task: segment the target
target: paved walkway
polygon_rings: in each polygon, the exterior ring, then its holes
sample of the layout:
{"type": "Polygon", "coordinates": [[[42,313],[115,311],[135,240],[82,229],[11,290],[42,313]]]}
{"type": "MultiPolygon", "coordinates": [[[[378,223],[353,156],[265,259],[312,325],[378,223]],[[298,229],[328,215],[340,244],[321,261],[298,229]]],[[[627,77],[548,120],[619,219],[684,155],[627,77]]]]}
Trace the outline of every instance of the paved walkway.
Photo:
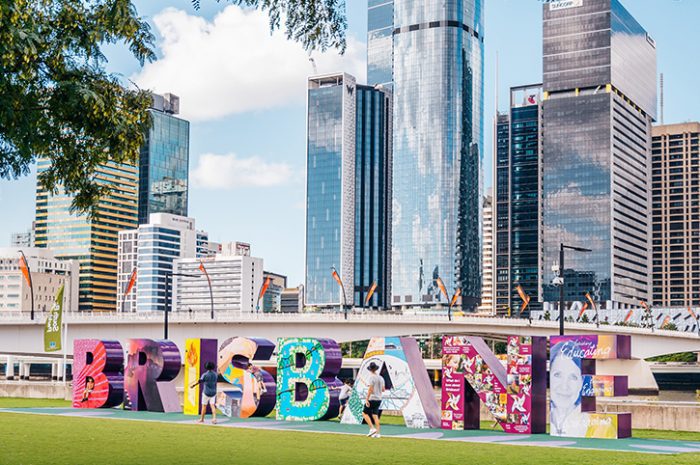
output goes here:
{"type": "MultiPolygon", "coordinates": [[[[700,453],[700,442],[645,439],[634,438],[618,440],[569,438],[553,437],[545,434],[531,435],[516,435],[487,430],[455,431],[435,429],[418,430],[396,425],[386,425],[381,427],[383,437],[498,444],[517,446],[531,446],[602,450],[620,452],[636,452],[662,454],[689,453],[700,453]]],[[[16,408],[14,409],[0,409],[0,412],[63,416],[158,422],[177,424],[195,424],[196,418],[178,413],[135,412],[118,409],[31,408],[16,408]]],[[[334,421],[312,422],[292,422],[278,421],[271,418],[231,419],[219,414],[217,425],[210,425],[210,416],[205,427],[230,428],[246,428],[268,430],[360,435],[366,434],[367,428],[362,425],[344,425],[334,421]]]]}

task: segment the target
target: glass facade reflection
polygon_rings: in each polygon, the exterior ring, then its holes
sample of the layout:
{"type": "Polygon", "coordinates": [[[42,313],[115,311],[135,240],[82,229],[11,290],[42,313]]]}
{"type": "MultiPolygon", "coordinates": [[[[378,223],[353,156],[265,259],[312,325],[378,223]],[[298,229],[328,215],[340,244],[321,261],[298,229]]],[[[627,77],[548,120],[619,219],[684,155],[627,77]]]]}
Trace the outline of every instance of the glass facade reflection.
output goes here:
{"type": "MultiPolygon", "coordinates": [[[[464,309],[475,310],[481,295],[480,203],[480,164],[482,155],[483,87],[483,1],[477,0],[394,0],[393,5],[393,85],[394,99],[392,235],[392,306],[408,306],[447,304],[435,282],[440,277],[450,294],[461,288],[464,309]]],[[[373,70],[372,62],[367,73],[373,70]]]]}
{"type": "Polygon", "coordinates": [[[394,0],[369,0],[368,7],[367,75],[367,80],[369,85],[376,85],[381,84],[390,89],[393,78],[392,76],[393,62],[393,14],[394,0]]]}
{"type": "Polygon", "coordinates": [[[497,244],[498,254],[496,311],[498,315],[508,314],[526,316],[539,305],[540,216],[541,193],[540,189],[541,129],[540,107],[542,91],[541,85],[511,88],[510,115],[499,115],[497,122],[497,150],[496,183],[499,187],[497,209],[497,244]],[[521,311],[523,303],[517,289],[519,285],[531,300],[525,312],[521,311]]]}
{"type": "MultiPolygon", "coordinates": [[[[188,201],[189,142],[189,122],[175,117],[172,107],[163,107],[163,97],[155,96],[154,107],[150,110],[152,121],[152,126],[148,132],[145,143],[141,148],[139,166],[139,224],[147,224],[151,213],[169,213],[187,217],[188,201]]],[[[178,98],[165,94],[169,98],[178,98]]]]}
{"type": "Polygon", "coordinates": [[[617,0],[587,0],[580,6],[557,8],[544,4],[544,79],[545,101],[543,107],[543,297],[545,301],[559,300],[559,288],[552,285],[552,265],[558,262],[560,243],[593,249],[591,253],[567,251],[564,270],[565,298],[568,302],[584,300],[586,292],[605,306],[633,306],[650,298],[650,172],[651,124],[656,112],[656,55],[654,42],[617,0]]]}
{"type": "Polygon", "coordinates": [[[312,77],[309,81],[308,104],[307,215],[306,304],[314,306],[330,306],[343,304],[342,292],[332,275],[332,268],[337,269],[343,281],[348,305],[386,308],[388,302],[390,267],[389,251],[390,232],[391,104],[391,94],[384,89],[358,85],[352,76],[345,74],[312,77]],[[375,282],[376,288],[368,303],[365,297],[375,282]]]}
{"type": "Polygon", "coordinates": [[[357,86],[356,124],[355,185],[355,212],[354,305],[386,309],[389,303],[390,269],[390,236],[391,232],[390,215],[391,208],[390,187],[391,151],[391,94],[368,86],[357,86]],[[374,282],[378,285],[368,303],[366,297],[374,282]]]}
{"type": "Polygon", "coordinates": [[[354,124],[343,124],[348,121],[354,121],[356,84],[354,78],[346,74],[341,74],[309,79],[307,133],[306,276],[306,305],[339,305],[343,303],[343,295],[332,275],[332,268],[336,269],[345,286],[345,298],[348,304],[352,303],[354,268],[354,240],[355,218],[351,208],[355,202],[355,141],[354,124]]]}
{"type": "MultiPolygon", "coordinates": [[[[73,198],[61,191],[55,194],[45,190],[41,183],[37,181],[36,210],[36,247],[50,248],[58,259],[75,259],[80,263],[79,292],[79,311],[115,311],[117,302],[118,231],[137,227],[138,209],[137,205],[138,169],[134,166],[126,164],[107,163],[95,169],[100,183],[110,186],[110,193],[99,202],[94,218],[90,219],[85,215],[73,214],[70,207],[73,198]]],[[[37,162],[37,171],[39,175],[50,167],[50,160],[42,159],[37,162]]]]}

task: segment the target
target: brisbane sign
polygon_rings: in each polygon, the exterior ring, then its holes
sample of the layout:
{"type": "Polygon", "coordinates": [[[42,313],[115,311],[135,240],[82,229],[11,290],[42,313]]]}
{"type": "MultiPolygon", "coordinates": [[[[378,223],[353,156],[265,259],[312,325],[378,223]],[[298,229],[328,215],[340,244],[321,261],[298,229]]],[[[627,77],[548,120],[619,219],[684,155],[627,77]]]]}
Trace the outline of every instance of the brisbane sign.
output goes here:
{"type": "MultiPolygon", "coordinates": [[[[507,434],[545,434],[547,421],[547,380],[549,375],[549,412],[550,434],[555,436],[617,439],[631,437],[631,415],[627,413],[601,413],[596,411],[596,397],[627,396],[627,376],[596,375],[596,360],[630,359],[630,337],[621,335],[588,335],[543,337],[513,336],[508,338],[506,355],[496,356],[480,337],[445,336],[442,341],[442,393],[438,403],[416,340],[408,337],[375,337],[370,340],[348,403],[340,421],[346,424],[362,423],[362,407],[368,388],[366,367],[373,363],[379,366],[386,383],[381,409],[401,412],[408,428],[479,429],[481,403],[507,434]],[[547,370],[547,345],[549,341],[549,374],[547,370]]],[[[173,342],[166,340],[130,339],[126,341],[126,352],[119,341],[86,339],[74,341],[74,363],[73,404],[74,408],[110,408],[120,406],[135,411],[176,412],[192,415],[201,414],[201,389],[195,382],[203,374],[207,365],[214,364],[225,387],[217,392],[216,405],[226,416],[240,418],[265,417],[275,409],[277,420],[313,421],[338,417],[341,382],[338,378],[342,363],[340,347],[334,340],[319,338],[280,338],[276,344],[264,338],[231,337],[220,344],[216,339],[187,339],[184,356],[173,342]],[[254,363],[270,360],[276,349],[277,355],[276,377],[254,363]],[[174,381],[184,368],[184,398],[181,406],[174,381]]]]}

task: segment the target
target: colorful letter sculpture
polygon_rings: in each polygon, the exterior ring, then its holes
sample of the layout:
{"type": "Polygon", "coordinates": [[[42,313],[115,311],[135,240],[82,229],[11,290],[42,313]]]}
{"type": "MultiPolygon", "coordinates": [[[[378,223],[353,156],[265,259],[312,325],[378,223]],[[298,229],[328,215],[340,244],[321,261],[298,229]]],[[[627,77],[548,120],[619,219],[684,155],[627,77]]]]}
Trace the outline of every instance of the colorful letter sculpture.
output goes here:
{"type": "Polygon", "coordinates": [[[550,338],[550,434],[554,436],[600,438],[626,438],[631,436],[631,413],[596,413],[596,397],[626,396],[628,392],[627,376],[603,376],[595,374],[595,361],[603,359],[630,359],[631,336],[615,335],[586,335],[584,336],[554,336],[550,338]]]}
{"type": "Polygon", "coordinates": [[[217,357],[217,339],[186,339],[186,346],[184,372],[184,384],[183,413],[187,415],[197,415],[201,413],[201,402],[202,386],[198,385],[192,387],[206,371],[206,367],[207,363],[211,363],[216,367],[217,357]]]}
{"type": "Polygon", "coordinates": [[[544,433],[546,429],[546,337],[508,337],[506,366],[492,353],[482,338],[462,336],[444,336],[443,341],[442,429],[479,429],[480,419],[480,401],[485,403],[486,407],[504,430],[509,433],[544,433]]]}
{"type": "Polygon", "coordinates": [[[403,415],[406,426],[412,428],[437,428],[440,424],[440,409],[434,394],[432,385],[415,339],[406,337],[373,337],[369,343],[348,403],[348,407],[344,412],[341,422],[348,424],[362,424],[362,413],[368,388],[368,380],[370,373],[367,368],[372,361],[380,367],[379,374],[385,378],[385,386],[387,390],[383,394],[381,410],[400,411],[403,415]]]}
{"type": "Polygon", "coordinates": [[[173,380],[179,374],[181,363],[180,353],[177,347],[173,342],[165,340],[135,339],[128,339],[127,343],[128,349],[127,363],[125,369],[125,391],[124,408],[139,411],[145,410],[157,412],[176,412],[181,411],[177,394],[173,380]]]}
{"type": "Polygon", "coordinates": [[[73,357],[73,408],[110,408],[122,404],[124,393],[124,386],[123,363],[124,359],[122,345],[117,341],[104,341],[90,339],[74,340],[73,357]]]}
{"type": "Polygon", "coordinates": [[[336,377],[340,370],[342,362],[341,352],[337,343],[330,339],[300,338],[280,338],[278,345],[277,390],[277,405],[276,416],[277,420],[307,421],[322,420],[337,417],[339,410],[339,391],[342,384],[336,377]]]}
{"type": "Polygon", "coordinates": [[[266,371],[252,364],[250,360],[269,360],[275,348],[275,344],[266,339],[234,337],[227,340],[220,346],[218,362],[218,371],[231,386],[218,394],[217,401],[217,406],[226,416],[233,417],[248,418],[254,416],[265,417],[274,409],[276,398],[276,388],[275,379],[266,371]]]}

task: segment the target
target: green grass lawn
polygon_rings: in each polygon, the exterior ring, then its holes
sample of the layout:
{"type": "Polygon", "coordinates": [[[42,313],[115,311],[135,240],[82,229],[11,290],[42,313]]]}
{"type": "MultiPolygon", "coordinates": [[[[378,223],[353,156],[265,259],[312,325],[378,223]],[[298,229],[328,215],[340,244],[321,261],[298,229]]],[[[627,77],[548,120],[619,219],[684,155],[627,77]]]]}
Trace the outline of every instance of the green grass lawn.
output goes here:
{"type": "MultiPolygon", "coordinates": [[[[506,463],[546,465],[551,464],[656,464],[697,465],[700,461],[700,453],[663,456],[634,453],[618,453],[535,447],[522,447],[486,444],[439,442],[393,438],[371,439],[359,436],[222,428],[199,425],[138,422],[132,421],[0,413],[0,464],[123,464],[226,463],[263,465],[286,464],[313,465],[327,463],[342,465],[363,464],[402,465],[436,464],[501,464],[506,463]]],[[[68,402],[31,399],[0,399],[0,407],[65,407],[68,402]]],[[[675,433],[635,431],[637,437],[663,437],[671,439],[700,440],[700,433],[675,433]]],[[[385,423],[402,423],[402,418],[386,416],[385,423]]]]}

